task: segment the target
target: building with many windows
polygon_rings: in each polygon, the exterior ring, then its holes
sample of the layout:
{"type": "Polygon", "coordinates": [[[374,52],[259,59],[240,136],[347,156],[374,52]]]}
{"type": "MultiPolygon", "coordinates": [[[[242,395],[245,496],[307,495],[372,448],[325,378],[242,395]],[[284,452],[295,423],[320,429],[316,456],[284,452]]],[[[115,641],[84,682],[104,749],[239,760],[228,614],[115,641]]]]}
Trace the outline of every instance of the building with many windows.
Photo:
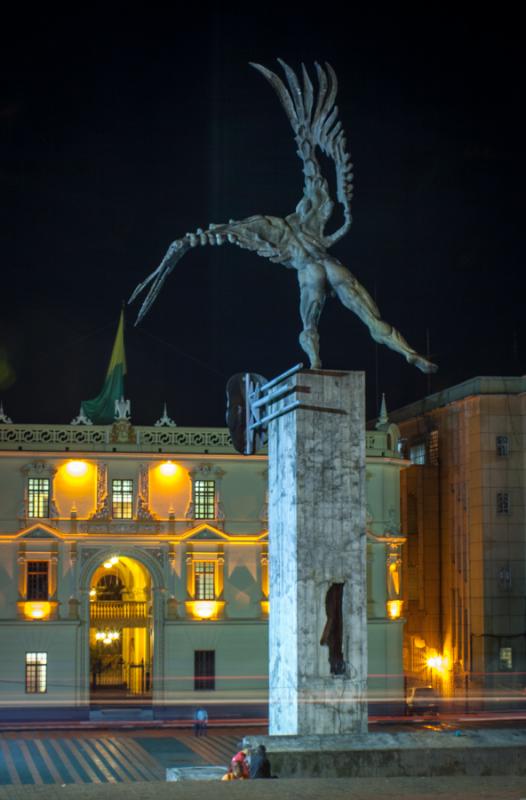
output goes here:
{"type": "Polygon", "coordinates": [[[398,425],[412,466],[401,474],[402,528],[407,537],[403,561],[405,613],[404,667],[411,682],[433,682],[447,695],[460,695],[473,703],[482,689],[491,700],[491,689],[512,691],[523,686],[526,669],[526,604],[525,447],[526,377],[500,378],[475,378],[390,414],[398,425]]]}
{"type": "MultiPolygon", "coordinates": [[[[268,674],[267,621],[272,601],[267,557],[266,454],[244,457],[233,450],[227,429],[179,428],[173,425],[133,426],[125,414],[109,425],[19,425],[0,415],[0,635],[2,643],[0,666],[0,716],[4,718],[87,718],[94,704],[138,701],[157,718],[191,715],[196,705],[207,705],[211,714],[266,715],[268,674]]],[[[405,463],[398,450],[398,429],[384,420],[377,430],[367,433],[368,566],[369,664],[371,696],[384,703],[402,700],[402,610],[400,570],[399,475],[405,463]]]]}

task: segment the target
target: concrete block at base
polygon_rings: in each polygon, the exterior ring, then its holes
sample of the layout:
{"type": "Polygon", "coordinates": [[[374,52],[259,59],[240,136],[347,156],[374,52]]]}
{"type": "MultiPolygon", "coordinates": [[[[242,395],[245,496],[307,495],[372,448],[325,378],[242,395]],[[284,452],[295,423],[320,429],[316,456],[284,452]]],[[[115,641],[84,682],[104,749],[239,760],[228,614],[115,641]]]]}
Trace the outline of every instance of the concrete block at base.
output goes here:
{"type": "Polygon", "coordinates": [[[196,766],[192,767],[166,768],[166,782],[197,780],[198,781],[214,781],[221,780],[224,774],[228,771],[226,767],[220,766],[196,766]]]}
{"type": "Polygon", "coordinates": [[[278,737],[246,736],[243,743],[254,747],[264,743],[271,765],[272,773],[284,778],[325,777],[421,777],[463,775],[472,776],[526,775],[526,730],[478,730],[457,732],[450,730],[437,729],[423,732],[389,734],[385,733],[345,736],[308,736],[302,737],[286,736],[278,737]]]}

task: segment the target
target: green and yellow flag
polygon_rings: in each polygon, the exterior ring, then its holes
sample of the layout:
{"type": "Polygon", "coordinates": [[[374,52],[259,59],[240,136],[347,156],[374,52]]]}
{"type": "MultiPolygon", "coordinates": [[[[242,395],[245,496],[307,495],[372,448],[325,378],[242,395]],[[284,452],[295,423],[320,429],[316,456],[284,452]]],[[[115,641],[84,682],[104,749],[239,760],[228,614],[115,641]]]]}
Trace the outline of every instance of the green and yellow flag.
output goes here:
{"type": "Polygon", "coordinates": [[[98,396],[90,400],[82,401],[81,407],[85,415],[95,424],[111,424],[115,418],[115,401],[124,396],[124,376],[126,372],[126,363],[124,343],[124,311],[121,311],[118,327],[109,365],[101,392],[98,396]]]}

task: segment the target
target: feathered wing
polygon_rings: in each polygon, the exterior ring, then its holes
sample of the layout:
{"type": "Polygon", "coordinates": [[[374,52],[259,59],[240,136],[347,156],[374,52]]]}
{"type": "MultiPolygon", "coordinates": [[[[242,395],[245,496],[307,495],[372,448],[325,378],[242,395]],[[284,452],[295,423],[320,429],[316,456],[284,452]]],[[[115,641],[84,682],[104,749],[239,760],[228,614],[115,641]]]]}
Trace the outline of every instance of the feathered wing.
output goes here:
{"type": "Polygon", "coordinates": [[[343,208],[344,218],[344,225],[334,233],[326,237],[321,230],[325,246],[329,246],[342,237],[349,229],[352,221],[351,208],[353,171],[341,122],[338,119],[338,108],[335,104],[337,89],[337,78],[331,66],[327,62],[324,69],[316,62],[318,86],[317,97],[305,66],[302,64],[303,86],[294,72],[283,60],[277,59],[284,71],[289,89],[283,82],[280,77],[262,65],[250,64],[265,76],[276,92],[285,110],[293,129],[298,147],[298,154],[303,163],[303,170],[305,181],[305,195],[312,197],[312,189],[315,184],[318,191],[322,191],[322,201],[330,199],[326,182],[323,177],[315,153],[316,147],[334,161],[336,171],[337,199],[343,208]]]}

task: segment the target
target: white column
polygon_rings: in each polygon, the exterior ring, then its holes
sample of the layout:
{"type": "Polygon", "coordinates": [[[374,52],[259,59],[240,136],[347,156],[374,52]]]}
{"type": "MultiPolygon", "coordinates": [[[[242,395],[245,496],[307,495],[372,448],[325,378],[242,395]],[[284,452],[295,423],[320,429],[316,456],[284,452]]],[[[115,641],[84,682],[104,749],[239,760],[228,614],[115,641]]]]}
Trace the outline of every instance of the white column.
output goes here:
{"type": "Polygon", "coordinates": [[[298,401],[299,407],[272,421],[269,426],[269,524],[270,592],[269,646],[270,656],[270,735],[299,735],[365,732],[367,727],[367,675],[364,380],[363,373],[334,372],[306,370],[288,379],[294,390],[285,399],[273,404],[272,411],[298,401]],[[329,647],[319,644],[327,621],[326,596],[331,585],[343,584],[342,611],[342,648],[344,664],[343,674],[331,674],[329,647]]]}

